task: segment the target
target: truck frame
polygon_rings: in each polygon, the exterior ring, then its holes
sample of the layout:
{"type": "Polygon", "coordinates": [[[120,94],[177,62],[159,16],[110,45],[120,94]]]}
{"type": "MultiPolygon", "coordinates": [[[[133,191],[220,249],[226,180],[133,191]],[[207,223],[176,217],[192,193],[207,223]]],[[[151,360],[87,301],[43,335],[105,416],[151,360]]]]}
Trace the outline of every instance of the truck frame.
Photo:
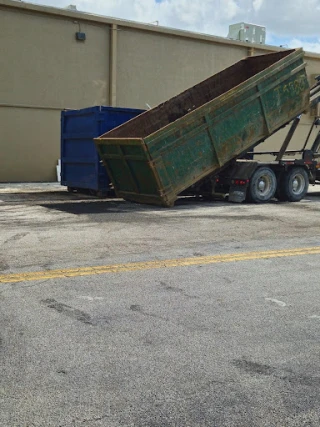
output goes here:
{"type": "MultiPolygon", "coordinates": [[[[238,203],[245,201],[257,203],[264,203],[276,198],[281,201],[297,202],[304,198],[308,191],[309,183],[313,185],[320,184],[320,130],[317,134],[314,141],[309,149],[307,148],[312,132],[316,126],[320,125],[320,119],[317,115],[311,124],[310,130],[300,150],[287,150],[300,121],[302,116],[298,115],[293,121],[279,151],[249,151],[242,158],[234,160],[218,174],[208,177],[203,181],[198,183],[188,190],[185,194],[201,195],[207,198],[228,197],[228,201],[238,203]],[[275,156],[275,160],[266,162],[254,160],[253,157],[262,155],[275,156]],[[295,156],[288,159],[288,155],[295,156]]],[[[310,101],[309,110],[319,105],[320,77],[319,75],[315,84],[310,90],[310,101]]]]}

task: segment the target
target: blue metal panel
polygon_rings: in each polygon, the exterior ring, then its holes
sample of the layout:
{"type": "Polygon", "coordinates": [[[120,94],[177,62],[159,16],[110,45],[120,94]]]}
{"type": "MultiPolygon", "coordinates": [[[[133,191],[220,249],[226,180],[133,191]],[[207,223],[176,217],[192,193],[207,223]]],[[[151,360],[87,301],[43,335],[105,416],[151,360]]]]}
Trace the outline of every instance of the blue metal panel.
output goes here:
{"type": "Polygon", "coordinates": [[[93,139],[118,126],[145,111],[143,110],[124,108],[117,108],[101,106],[97,106],[78,110],[73,110],[63,111],[61,115],[61,184],[71,188],[92,190],[98,192],[108,192],[110,185],[110,180],[105,169],[101,163],[93,139]]]}

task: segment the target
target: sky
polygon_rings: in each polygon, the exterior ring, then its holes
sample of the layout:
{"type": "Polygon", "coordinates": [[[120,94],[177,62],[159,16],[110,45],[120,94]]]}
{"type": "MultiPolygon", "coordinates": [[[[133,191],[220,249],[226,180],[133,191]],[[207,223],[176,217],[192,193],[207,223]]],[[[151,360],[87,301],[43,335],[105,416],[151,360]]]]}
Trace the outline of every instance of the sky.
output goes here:
{"type": "Polygon", "coordinates": [[[239,22],[246,22],[264,26],[267,30],[267,44],[288,47],[302,47],[307,51],[320,53],[320,36],[319,32],[320,0],[70,0],[33,0],[32,3],[65,8],[70,4],[77,5],[77,10],[107,16],[135,21],[168,27],[220,36],[227,37],[229,25],[239,22]]]}

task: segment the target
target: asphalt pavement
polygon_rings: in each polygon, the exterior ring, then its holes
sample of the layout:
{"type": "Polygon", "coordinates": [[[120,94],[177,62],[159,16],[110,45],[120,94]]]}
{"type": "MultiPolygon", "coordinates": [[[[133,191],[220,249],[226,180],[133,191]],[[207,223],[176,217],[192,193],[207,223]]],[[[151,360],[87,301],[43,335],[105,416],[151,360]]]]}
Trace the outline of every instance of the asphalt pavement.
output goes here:
{"type": "Polygon", "coordinates": [[[320,426],[320,285],[320,191],[315,187],[301,203],[272,203],[265,205],[231,204],[224,201],[208,202],[190,199],[181,200],[171,209],[143,206],[115,199],[99,200],[89,196],[68,193],[55,185],[30,186],[0,186],[0,425],[4,427],[103,427],[240,426],[315,426],[320,426]]]}

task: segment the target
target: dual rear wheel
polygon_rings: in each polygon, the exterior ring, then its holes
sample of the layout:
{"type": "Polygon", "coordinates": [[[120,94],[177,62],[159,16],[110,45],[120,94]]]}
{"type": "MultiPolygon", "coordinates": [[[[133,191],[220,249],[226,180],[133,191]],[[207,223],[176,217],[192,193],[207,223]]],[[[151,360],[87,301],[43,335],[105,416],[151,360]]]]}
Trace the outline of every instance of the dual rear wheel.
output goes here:
{"type": "Polygon", "coordinates": [[[307,171],[301,167],[295,167],[284,173],[280,180],[276,196],[281,201],[285,201],[296,202],[301,200],[307,193],[309,185],[309,179],[307,171]]]}
{"type": "Polygon", "coordinates": [[[309,183],[308,172],[302,167],[294,167],[283,173],[277,178],[273,170],[269,167],[261,167],[256,169],[251,178],[248,190],[247,191],[247,199],[252,202],[257,203],[262,203],[270,201],[273,197],[277,197],[280,201],[287,201],[296,202],[301,200],[307,194],[309,183]]]}

